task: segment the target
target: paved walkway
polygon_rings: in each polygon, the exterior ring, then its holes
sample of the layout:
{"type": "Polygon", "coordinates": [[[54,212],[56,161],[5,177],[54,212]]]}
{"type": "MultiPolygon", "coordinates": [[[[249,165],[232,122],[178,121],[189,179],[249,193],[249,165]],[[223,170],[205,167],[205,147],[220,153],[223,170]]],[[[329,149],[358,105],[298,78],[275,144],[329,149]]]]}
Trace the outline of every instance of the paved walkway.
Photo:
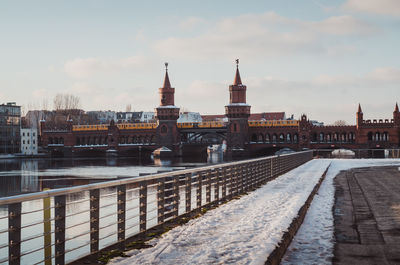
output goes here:
{"type": "Polygon", "coordinates": [[[339,174],[335,179],[335,185],[336,187],[334,213],[335,231],[334,231],[336,242],[334,250],[333,264],[400,264],[400,171],[399,167],[383,167],[378,168],[373,168],[353,169],[339,174]]]}

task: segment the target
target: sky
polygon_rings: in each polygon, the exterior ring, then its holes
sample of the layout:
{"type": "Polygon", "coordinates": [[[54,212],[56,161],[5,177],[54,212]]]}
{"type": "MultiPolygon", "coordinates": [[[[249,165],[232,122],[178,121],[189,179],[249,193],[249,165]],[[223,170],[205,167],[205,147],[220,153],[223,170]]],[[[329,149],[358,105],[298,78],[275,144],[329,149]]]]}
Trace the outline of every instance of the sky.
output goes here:
{"type": "Polygon", "coordinates": [[[54,96],[59,93],[68,93],[80,97],[82,109],[124,111],[129,103],[135,111],[153,111],[159,104],[158,88],[162,86],[165,70],[164,62],[168,62],[171,85],[175,88],[175,104],[185,110],[209,114],[224,114],[224,107],[229,102],[229,85],[233,83],[236,57],[240,59],[239,67],[243,84],[247,85],[247,100],[252,112],[282,111],[297,118],[304,113],[311,119],[329,124],[342,119],[349,124],[355,124],[355,113],[360,102],[366,119],[392,118],[395,103],[400,101],[400,0],[280,0],[270,1],[214,0],[124,1],[120,0],[18,1],[3,0],[0,9],[0,103],[15,102],[27,109],[52,108],[54,96]]]}

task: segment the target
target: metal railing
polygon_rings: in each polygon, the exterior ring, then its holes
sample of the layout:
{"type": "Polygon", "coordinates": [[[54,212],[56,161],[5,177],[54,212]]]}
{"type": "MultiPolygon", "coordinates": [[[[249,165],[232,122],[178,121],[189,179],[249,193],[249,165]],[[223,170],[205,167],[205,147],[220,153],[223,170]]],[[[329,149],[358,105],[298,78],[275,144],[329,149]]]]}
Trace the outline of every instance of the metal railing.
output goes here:
{"type": "Polygon", "coordinates": [[[246,192],[257,187],[273,178],[294,168],[312,159],[312,150],[295,153],[221,164],[147,176],[46,191],[31,194],[0,198],[0,209],[4,213],[0,217],[0,264],[65,264],[91,254],[95,254],[105,247],[119,243],[123,248],[125,240],[131,237],[179,216],[195,211],[200,211],[202,207],[228,200],[235,196],[246,192]]]}

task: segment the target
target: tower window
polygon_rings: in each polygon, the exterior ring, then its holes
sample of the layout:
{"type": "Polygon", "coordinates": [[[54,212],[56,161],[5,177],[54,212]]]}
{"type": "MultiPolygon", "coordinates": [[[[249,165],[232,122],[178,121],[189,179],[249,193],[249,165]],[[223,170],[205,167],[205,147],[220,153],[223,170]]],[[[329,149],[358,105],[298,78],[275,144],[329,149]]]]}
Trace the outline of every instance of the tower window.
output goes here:
{"type": "Polygon", "coordinates": [[[234,126],[233,130],[234,128],[234,132],[237,132],[237,124],[236,123],[233,124],[234,126]]]}

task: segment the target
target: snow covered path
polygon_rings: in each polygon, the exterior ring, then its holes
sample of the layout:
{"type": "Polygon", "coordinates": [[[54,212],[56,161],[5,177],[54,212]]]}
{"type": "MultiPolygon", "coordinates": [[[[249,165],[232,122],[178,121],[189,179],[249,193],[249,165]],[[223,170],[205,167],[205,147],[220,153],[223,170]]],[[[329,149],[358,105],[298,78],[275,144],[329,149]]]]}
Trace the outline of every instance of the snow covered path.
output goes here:
{"type": "Polygon", "coordinates": [[[333,159],[331,165],[324,180],[318,192],[314,197],[303,223],[293,240],[281,264],[331,264],[331,260],[333,256],[334,238],[334,227],[332,209],[334,201],[335,190],[333,184],[333,179],[340,171],[355,168],[377,166],[383,166],[396,165],[400,166],[400,159],[333,159]]]}
{"type": "Polygon", "coordinates": [[[314,187],[325,170],[332,160],[313,160],[285,174],[243,197],[228,203],[208,212],[204,216],[190,221],[184,225],[173,229],[160,238],[150,242],[156,246],[141,250],[134,250],[128,253],[132,257],[114,259],[111,264],[219,264],[225,263],[246,264],[264,264],[268,256],[273,250],[291,223],[292,219],[296,217],[299,210],[303,205],[314,187]]]}

